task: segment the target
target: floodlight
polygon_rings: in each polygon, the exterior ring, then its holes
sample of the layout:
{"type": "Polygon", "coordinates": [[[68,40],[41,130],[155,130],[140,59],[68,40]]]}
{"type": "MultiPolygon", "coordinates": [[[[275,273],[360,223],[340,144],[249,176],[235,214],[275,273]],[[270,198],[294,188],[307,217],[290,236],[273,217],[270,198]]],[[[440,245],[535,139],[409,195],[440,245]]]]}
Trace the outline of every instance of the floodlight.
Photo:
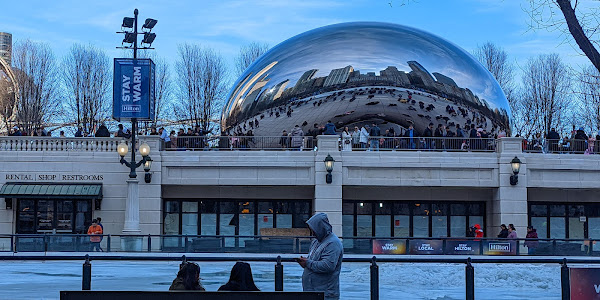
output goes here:
{"type": "Polygon", "coordinates": [[[147,44],[152,44],[156,37],[156,34],[154,33],[145,33],[143,38],[142,43],[147,44]]]}
{"type": "Polygon", "coordinates": [[[134,43],[136,40],[136,34],[127,32],[125,34],[124,40],[123,38],[123,43],[134,43]]]}
{"type": "Polygon", "coordinates": [[[157,24],[157,20],[149,18],[148,17],[145,21],[144,26],[143,24],[142,29],[147,29],[151,30],[157,24]]]}
{"type": "Polygon", "coordinates": [[[124,17],[122,27],[129,28],[133,28],[135,19],[130,17],[124,17]]]}

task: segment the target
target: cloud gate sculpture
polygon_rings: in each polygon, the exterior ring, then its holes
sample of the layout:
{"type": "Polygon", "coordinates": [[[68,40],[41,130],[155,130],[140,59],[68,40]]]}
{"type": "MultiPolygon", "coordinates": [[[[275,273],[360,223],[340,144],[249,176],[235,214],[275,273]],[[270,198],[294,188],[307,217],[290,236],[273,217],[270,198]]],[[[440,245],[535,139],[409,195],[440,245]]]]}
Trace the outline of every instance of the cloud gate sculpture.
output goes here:
{"type": "Polygon", "coordinates": [[[322,126],[330,119],[340,131],[344,126],[353,127],[376,123],[382,128],[382,134],[392,127],[398,136],[412,124],[418,134],[422,134],[430,123],[444,125],[455,131],[456,126],[474,125],[490,132],[497,132],[502,129],[509,131],[509,107],[505,96],[497,82],[489,72],[467,52],[444,39],[418,29],[389,23],[356,22],[331,25],[305,32],[289,39],[272,48],[248,68],[235,83],[227,98],[221,119],[222,133],[230,135],[241,135],[250,132],[257,136],[277,136],[299,124],[306,133],[316,123],[322,126]]]}

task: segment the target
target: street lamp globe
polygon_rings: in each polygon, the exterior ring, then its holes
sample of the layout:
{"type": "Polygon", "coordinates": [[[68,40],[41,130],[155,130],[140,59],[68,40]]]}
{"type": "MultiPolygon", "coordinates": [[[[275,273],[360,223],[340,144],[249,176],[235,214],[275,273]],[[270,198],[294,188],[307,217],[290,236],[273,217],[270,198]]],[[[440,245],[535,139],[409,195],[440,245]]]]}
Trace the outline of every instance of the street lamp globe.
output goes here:
{"type": "Polygon", "coordinates": [[[128,146],[125,142],[122,142],[118,145],[117,150],[117,151],[121,157],[124,157],[128,152],[129,151],[128,146]]]}
{"type": "Polygon", "coordinates": [[[335,160],[328,154],[324,161],[326,171],[330,173],[333,171],[333,167],[335,160]]]}
{"type": "Polygon", "coordinates": [[[518,157],[515,156],[511,162],[511,166],[513,174],[518,174],[520,170],[521,162],[518,157]]]}
{"type": "Polygon", "coordinates": [[[150,148],[148,144],[147,143],[143,143],[139,148],[139,151],[142,156],[143,157],[144,157],[148,156],[150,152],[150,148]]]}

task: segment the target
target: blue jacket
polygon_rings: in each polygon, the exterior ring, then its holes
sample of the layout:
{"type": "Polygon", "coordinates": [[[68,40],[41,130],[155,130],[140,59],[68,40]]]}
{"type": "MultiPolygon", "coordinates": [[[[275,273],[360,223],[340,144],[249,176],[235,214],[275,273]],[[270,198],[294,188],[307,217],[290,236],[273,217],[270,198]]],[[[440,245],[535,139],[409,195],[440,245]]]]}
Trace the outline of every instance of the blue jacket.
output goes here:
{"type": "Polygon", "coordinates": [[[336,128],[334,124],[332,123],[326,123],[324,130],[324,135],[336,135],[336,128]]]}
{"type": "Polygon", "coordinates": [[[325,213],[317,213],[306,222],[315,234],[316,238],[311,244],[306,265],[302,277],[303,291],[325,291],[325,300],[332,300],[339,299],[339,276],[342,264],[343,252],[343,247],[341,242],[336,235],[332,232],[332,228],[325,213]]]}

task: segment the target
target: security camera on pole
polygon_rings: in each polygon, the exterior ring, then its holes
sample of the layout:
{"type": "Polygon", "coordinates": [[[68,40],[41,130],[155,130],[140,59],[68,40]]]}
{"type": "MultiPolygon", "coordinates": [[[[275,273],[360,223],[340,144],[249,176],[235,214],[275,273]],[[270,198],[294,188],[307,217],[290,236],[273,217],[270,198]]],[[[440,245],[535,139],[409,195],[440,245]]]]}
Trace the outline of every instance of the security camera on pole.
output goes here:
{"type": "Polygon", "coordinates": [[[118,49],[133,49],[133,58],[114,58],[113,98],[113,118],[118,121],[127,120],[132,121],[131,140],[128,147],[127,140],[123,140],[117,148],[120,157],[120,162],[130,169],[129,178],[127,182],[128,187],[123,234],[128,236],[121,237],[121,249],[127,251],[141,251],[142,245],[142,239],[139,221],[139,190],[136,169],[143,165],[146,172],[145,181],[150,184],[151,178],[150,170],[152,161],[149,155],[150,147],[145,143],[137,147],[136,138],[138,121],[155,121],[155,66],[151,59],[137,59],[137,49],[155,49],[150,47],[156,36],[151,30],[158,22],[154,19],[147,19],[142,27],[142,32],[138,32],[138,10],[134,9],[134,18],[125,17],[121,26],[124,31],[116,32],[125,34],[122,44],[118,49]],[[142,161],[136,162],[136,147],[142,156],[142,161]],[[138,47],[138,34],[144,34],[140,47],[138,47]],[[131,160],[127,161],[125,157],[129,151],[131,147],[131,160]]]}

